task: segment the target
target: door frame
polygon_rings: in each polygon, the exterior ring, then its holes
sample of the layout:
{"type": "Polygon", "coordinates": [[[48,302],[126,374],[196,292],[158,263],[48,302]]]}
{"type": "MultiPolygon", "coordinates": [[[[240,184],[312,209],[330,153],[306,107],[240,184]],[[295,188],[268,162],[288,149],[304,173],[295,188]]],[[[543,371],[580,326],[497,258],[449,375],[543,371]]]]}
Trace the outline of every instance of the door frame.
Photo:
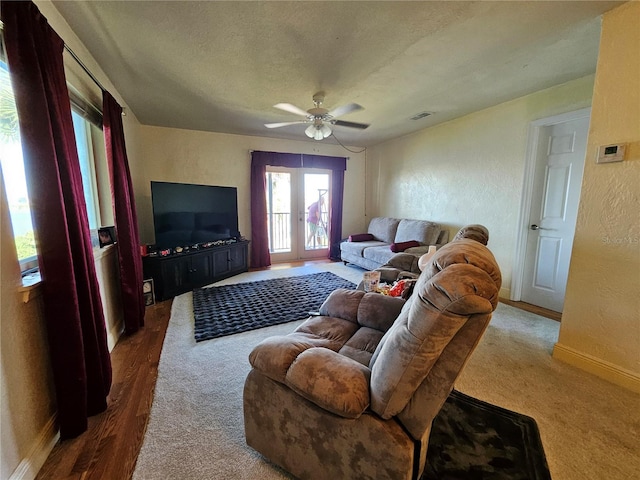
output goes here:
{"type": "Polygon", "coordinates": [[[591,106],[582,109],[532,121],[529,125],[522,192],[518,226],[516,248],[512,270],[512,282],[510,290],[510,300],[515,301],[521,300],[524,277],[524,270],[526,255],[527,240],[529,233],[529,216],[532,204],[534,179],[538,158],[538,144],[541,130],[546,127],[591,116],[591,106]]]}
{"type": "MultiPolygon", "coordinates": [[[[330,245],[323,249],[306,249],[307,211],[305,201],[305,183],[304,178],[305,174],[328,174],[328,186],[329,192],[326,198],[327,217],[329,217],[333,192],[331,191],[333,171],[329,169],[316,168],[272,166],[268,165],[265,173],[273,172],[286,173],[290,175],[291,199],[290,225],[291,235],[291,250],[287,252],[269,253],[273,263],[281,263],[328,258],[330,245]]],[[[329,227],[330,219],[328,218],[327,227],[329,227]]]]}

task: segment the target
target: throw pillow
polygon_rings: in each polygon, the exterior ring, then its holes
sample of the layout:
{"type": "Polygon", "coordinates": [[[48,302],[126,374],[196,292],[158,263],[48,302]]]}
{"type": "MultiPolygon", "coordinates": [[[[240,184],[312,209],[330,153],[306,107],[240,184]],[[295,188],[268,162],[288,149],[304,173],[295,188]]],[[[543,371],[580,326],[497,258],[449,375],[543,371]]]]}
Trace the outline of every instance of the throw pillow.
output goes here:
{"type": "Polygon", "coordinates": [[[375,237],[371,234],[367,233],[362,233],[364,234],[357,234],[351,235],[348,237],[348,241],[351,242],[360,242],[374,240],[375,237]]]}
{"type": "Polygon", "coordinates": [[[407,249],[407,248],[420,246],[420,242],[413,240],[411,241],[392,243],[390,246],[391,251],[395,253],[400,252],[402,252],[407,249]]]}

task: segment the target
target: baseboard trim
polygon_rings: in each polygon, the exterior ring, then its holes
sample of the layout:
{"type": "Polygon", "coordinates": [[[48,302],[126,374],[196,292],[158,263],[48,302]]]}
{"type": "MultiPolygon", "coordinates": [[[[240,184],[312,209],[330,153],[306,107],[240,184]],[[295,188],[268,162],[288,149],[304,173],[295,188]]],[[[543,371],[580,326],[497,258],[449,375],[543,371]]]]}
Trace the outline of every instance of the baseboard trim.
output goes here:
{"type": "Polygon", "coordinates": [[[560,360],[620,386],[640,394],[640,376],[634,373],[615,365],[558,343],[555,343],[553,351],[553,358],[560,360]]]}
{"type": "Polygon", "coordinates": [[[107,334],[107,344],[109,352],[111,352],[117,343],[121,336],[124,331],[124,321],[120,318],[110,329],[107,334]]]}
{"type": "Polygon", "coordinates": [[[25,458],[20,463],[8,480],[34,480],[59,439],[59,431],[56,424],[56,417],[54,414],[41,431],[31,449],[25,458]]]}
{"type": "Polygon", "coordinates": [[[511,299],[511,290],[508,288],[504,288],[504,287],[500,289],[499,294],[499,298],[511,299]]]}

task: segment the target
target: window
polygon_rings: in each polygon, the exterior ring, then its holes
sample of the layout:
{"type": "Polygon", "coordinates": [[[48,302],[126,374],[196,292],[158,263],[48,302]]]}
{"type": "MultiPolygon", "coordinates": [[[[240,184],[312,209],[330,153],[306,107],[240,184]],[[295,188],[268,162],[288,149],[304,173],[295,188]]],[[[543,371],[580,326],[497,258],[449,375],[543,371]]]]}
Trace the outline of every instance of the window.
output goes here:
{"type": "Polygon", "coordinates": [[[0,60],[0,161],[16,247],[19,260],[23,271],[37,266],[36,249],[24,168],[18,120],[14,97],[6,62],[0,60]]]}
{"type": "MultiPolygon", "coordinates": [[[[7,65],[4,58],[0,58],[0,162],[18,257],[23,272],[32,270],[37,267],[37,254],[25,175],[16,106],[7,65]]],[[[84,99],[74,88],[70,86],[71,111],[82,178],[88,220],[94,246],[98,246],[97,229],[104,225],[113,225],[113,217],[108,170],[104,145],[104,138],[101,126],[102,116],[100,111],[84,99]]]]}
{"type": "Polygon", "coordinates": [[[106,157],[104,137],[102,126],[102,114],[100,110],[88,101],[72,86],[68,84],[71,103],[72,117],[81,173],[83,181],[83,187],[88,219],[94,245],[98,246],[97,229],[102,226],[109,226],[114,224],[110,182],[106,157]]]}

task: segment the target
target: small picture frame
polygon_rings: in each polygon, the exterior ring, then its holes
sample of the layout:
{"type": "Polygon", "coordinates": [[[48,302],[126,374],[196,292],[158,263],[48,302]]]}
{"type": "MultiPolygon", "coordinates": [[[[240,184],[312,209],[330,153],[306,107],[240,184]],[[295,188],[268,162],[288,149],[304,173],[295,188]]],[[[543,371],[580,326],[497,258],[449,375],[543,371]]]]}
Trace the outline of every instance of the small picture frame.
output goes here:
{"type": "Polygon", "coordinates": [[[145,308],[147,306],[155,305],[154,283],[152,278],[143,280],[143,294],[145,308]]]}
{"type": "Polygon", "coordinates": [[[103,227],[98,229],[98,237],[100,249],[108,245],[114,244],[116,243],[115,226],[110,226],[108,227],[103,227]]]}

